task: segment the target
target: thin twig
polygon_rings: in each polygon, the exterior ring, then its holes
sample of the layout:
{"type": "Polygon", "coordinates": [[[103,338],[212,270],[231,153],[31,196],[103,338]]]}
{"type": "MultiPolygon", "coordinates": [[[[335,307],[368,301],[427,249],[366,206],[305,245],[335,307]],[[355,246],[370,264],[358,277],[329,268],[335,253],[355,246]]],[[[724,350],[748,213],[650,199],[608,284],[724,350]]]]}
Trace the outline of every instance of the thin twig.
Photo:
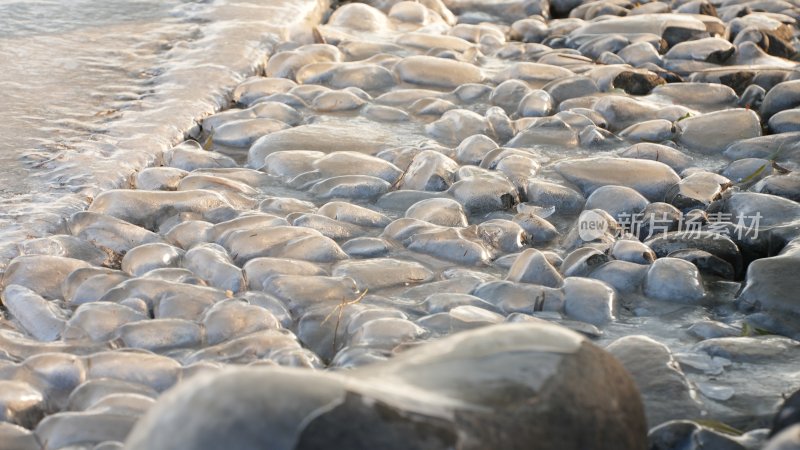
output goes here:
{"type": "Polygon", "coordinates": [[[337,316],[337,320],[335,325],[333,339],[333,352],[336,353],[336,348],[338,331],[341,321],[343,313],[345,307],[355,304],[359,303],[368,294],[368,289],[365,289],[357,298],[351,301],[347,301],[343,298],[340,304],[336,305],[333,310],[329,313],[323,321],[321,325],[323,325],[333,316],[335,312],[338,312],[337,316]]]}

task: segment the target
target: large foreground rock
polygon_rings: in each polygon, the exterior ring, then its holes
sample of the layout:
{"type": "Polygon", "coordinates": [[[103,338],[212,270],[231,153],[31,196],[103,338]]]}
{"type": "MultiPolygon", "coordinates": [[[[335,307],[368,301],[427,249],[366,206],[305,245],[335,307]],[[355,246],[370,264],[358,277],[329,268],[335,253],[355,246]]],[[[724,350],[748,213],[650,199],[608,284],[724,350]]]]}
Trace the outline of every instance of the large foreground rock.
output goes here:
{"type": "Polygon", "coordinates": [[[646,430],[642,405],[632,379],[615,359],[574,332],[555,325],[522,323],[491,326],[455,335],[402,353],[391,360],[344,373],[327,373],[279,368],[234,369],[193,379],[161,398],[130,434],[126,449],[299,449],[332,448],[365,449],[475,449],[498,448],[581,449],[588,448],[645,449],[646,430]]]}

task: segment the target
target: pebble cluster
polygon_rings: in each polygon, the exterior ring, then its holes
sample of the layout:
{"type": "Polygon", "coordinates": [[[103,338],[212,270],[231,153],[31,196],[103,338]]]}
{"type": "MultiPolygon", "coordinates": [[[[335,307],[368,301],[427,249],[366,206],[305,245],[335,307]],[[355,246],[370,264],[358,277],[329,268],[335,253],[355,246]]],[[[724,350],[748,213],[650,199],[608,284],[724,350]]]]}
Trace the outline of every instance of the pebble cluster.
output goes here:
{"type": "Polygon", "coordinates": [[[317,44],[278,44],[262,75],[245,80],[233,92],[234,107],[204,119],[185,141],[164,154],[162,164],[135,173],[128,188],[106,191],[65,222],[63,234],[21,242],[0,281],[0,449],[101,449],[128,448],[169,449],[184,441],[203,449],[270,436],[272,448],[311,448],[335,441],[342,448],[511,448],[535,441],[551,448],[586,448],[586,441],[641,449],[648,428],[651,449],[747,448],[800,449],[800,424],[791,399],[773,428],[772,419],[785,397],[800,387],[800,176],[800,73],[795,62],[800,4],[784,0],[651,2],[555,0],[376,0],[340,5],[317,31],[317,44]],[[507,374],[529,371],[524,382],[552,408],[569,402],[575,411],[598,411],[589,421],[568,421],[565,430],[529,411],[495,417],[466,408],[493,407],[520,390],[507,374]],[[195,374],[212,374],[231,365],[282,366],[305,369],[252,368],[183,388],[141,421],[162,392],[195,374]],[[210,427],[239,407],[253,424],[288,417],[292,425],[272,432],[210,427]],[[334,399],[345,409],[324,414],[309,431],[306,416],[334,399]],[[504,360],[522,351],[535,353],[536,369],[504,360]],[[251,395],[277,400],[268,410],[242,406],[251,395]],[[372,426],[380,440],[348,440],[372,426]],[[185,427],[175,408],[198,419],[185,427]],[[350,421],[355,431],[343,438],[337,429],[350,421]],[[622,411],[606,411],[599,404],[623,404],[622,411]],[[402,394],[386,379],[402,380],[402,394]],[[641,410],[631,379],[641,394],[641,410]]]}

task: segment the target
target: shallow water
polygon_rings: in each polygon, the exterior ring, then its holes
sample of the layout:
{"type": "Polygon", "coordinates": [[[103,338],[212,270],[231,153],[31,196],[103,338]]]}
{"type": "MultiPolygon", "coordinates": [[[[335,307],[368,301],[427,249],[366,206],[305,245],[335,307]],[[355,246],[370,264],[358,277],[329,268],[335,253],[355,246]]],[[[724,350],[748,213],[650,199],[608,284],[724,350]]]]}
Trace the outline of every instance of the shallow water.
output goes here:
{"type": "Polygon", "coordinates": [[[0,161],[3,167],[0,173],[0,191],[7,195],[16,195],[28,192],[38,184],[27,178],[32,173],[30,163],[44,164],[59,152],[68,149],[80,150],[85,139],[98,140],[108,133],[110,123],[146,93],[145,81],[150,77],[159,57],[163,58],[167,43],[189,35],[194,25],[185,22],[173,12],[180,1],[116,1],[102,2],[77,0],[65,2],[49,1],[5,1],[0,4],[0,57],[3,61],[0,83],[5,94],[5,106],[0,112],[0,119],[4,124],[0,142],[0,161]]]}
{"type": "Polygon", "coordinates": [[[194,124],[193,120],[229,104],[226,94],[237,81],[259,69],[271,44],[266,34],[272,25],[281,25],[304,8],[316,8],[321,15],[327,2],[260,1],[254,2],[213,2],[169,0],[71,0],[67,1],[27,0],[0,0],[0,88],[5,98],[0,113],[0,223],[0,243],[52,231],[59,217],[80,207],[100,189],[116,186],[132,172],[146,165],[194,124]]]}

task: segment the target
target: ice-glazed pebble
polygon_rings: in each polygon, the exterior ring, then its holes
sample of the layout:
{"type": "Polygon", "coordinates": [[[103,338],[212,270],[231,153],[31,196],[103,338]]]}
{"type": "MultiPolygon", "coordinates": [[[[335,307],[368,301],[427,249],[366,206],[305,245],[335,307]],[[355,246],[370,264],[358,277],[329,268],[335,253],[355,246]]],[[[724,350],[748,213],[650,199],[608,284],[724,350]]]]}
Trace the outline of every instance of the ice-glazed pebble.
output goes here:
{"type": "Polygon", "coordinates": [[[154,167],[152,168],[147,168],[138,173],[135,180],[135,186],[137,189],[150,190],[176,190],[179,182],[184,177],[189,174],[186,170],[170,167],[154,167]]]}
{"type": "Polygon", "coordinates": [[[518,80],[507,80],[497,86],[492,92],[489,99],[491,103],[504,109],[505,112],[509,114],[516,112],[520,103],[520,98],[526,97],[531,90],[526,83],[518,80]]]}
{"type": "Polygon", "coordinates": [[[640,264],[650,264],[655,261],[656,255],[651,248],[636,240],[618,240],[613,246],[610,253],[615,259],[640,264]]]}
{"type": "Polygon", "coordinates": [[[28,240],[18,244],[19,254],[24,255],[41,255],[60,256],[70,258],[83,260],[95,265],[107,266],[113,264],[113,257],[108,252],[101,249],[91,243],[77,237],[66,235],[55,235],[49,237],[33,239],[28,240]]]}
{"type": "Polygon", "coordinates": [[[542,311],[563,311],[564,297],[561,290],[527,283],[517,283],[509,281],[492,281],[480,285],[473,290],[472,294],[494,305],[506,314],[521,312],[529,314],[542,311]]]}
{"type": "Polygon", "coordinates": [[[390,183],[395,183],[402,174],[402,171],[393,164],[382,159],[356,152],[334,152],[318,159],[312,163],[312,167],[320,172],[321,177],[325,178],[349,175],[367,175],[380,178],[390,183]]]}
{"type": "Polygon", "coordinates": [[[437,225],[452,227],[462,227],[467,226],[467,219],[463,208],[460,203],[452,199],[446,198],[435,198],[420,201],[411,206],[405,213],[405,217],[422,220],[437,225]]]}
{"type": "Polygon", "coordinates": [[[541,117],[549,115],[552,111],[554,106],[554,102],[550,95],[545,90],[534,90],[523,97],[518,106],[516,113],[521,117],[541,117]]]}
{"type": "Polygon", "coordinates": [[[322,235],[335,240],[348,239],[363,234],[363,229],[355,225],[346,222],[342,222],[323,215],[311,213],[300,214],[292,217],[292,225],[295,226],[312,228],[320,232],[322,235]]]}
{"type": "Polygon", "coordinates": [[[0,289],[5,289],[11,285],[17,285],[28,288],[46,299],[56,299],[61,298],[61,284],[73,270],[90,267],[86,261],[56,256],[18,256],[9,264],[0,280],[0,289]]]}
{"type": "Polygon", "coordinates": [[[252,103],[259,98],[272,94],[281,93],[286,93],[296,85],[293,81],[281,78],[272,78],[252,77],[243,82],[234,90],[233,95],[234,101],[246,105],[252,103]]]}
{"type": "Polygon", "coordinates": [[[178,348],[195,347],[202,343],[204,332],[202,328],[193,322],[180,319],[154,319],[128,323],[119,327],[118,337],[126,347],[146,349],[158,353],[178,348]]]}
{"type": "Polygon", "coordinates": [[[164,235],[168,243],[185,250],[186,250],[199,243],[203,243],[210,239],[209,235],[215,225],[205,221],[190,220],[176,225],[168,230],[164,235]]]}
{"type": "Polygon", "coordinates": [[[498,144],[488,137],[480,134],[468,137],[461,142],[456,149],[455,159],[462,164],[467,164],[478,165],[489,152],[498,148],[498,144]]]}
{"type": "Polygon", "coordinates": [[[84,211],[73,214],[69,219],[68,226],[72,234],[118,254],[123,254],[135,247],[142,244],[163,242],[164,240],[161,236],[146,229],[109,215],[84,211]]]}
{"type": "Polygon", "coordinates": [[[54,448],[66,448],[70,446],[86,443],[101,443],[107,441],[123,442],[137,420],[137,416],[124,414],[107,414],[100,412],[59,412],[44,419],[36,428],[35,432],[39,441],[46,442],[54,448]]]}
{"type": "Polygon", "coordinates": [[[345,202],[333,201],[321,206],[317,212],[322,215],[338,221],[349,223],[355,225],[367,227],[384,227],[391,222],[390,218],[380,213],[364,207],[345,202]]]}
{"type": "Polygon", "coordinates": [[[299,275],[312,276],[327,275],[326,271],[314,264],[309,262],[285,259],[264,257],[251,259],[244,265],[242,270],[246,276],[249,289],[258,291],[262,289],[265,282],[276,275],[299,275]]]}
{"type": "Polygon", "coordinates": [[[629,187],[637,191],[650,201],[662,201],[668,189],[680,181],[678,175],[668,166],[659,162],[624,158],[614,158],[601,157],[588,159],[564,161],[557,164],[556,169],[561,175],[581,188],[585,194],[589,194],[599,187],[607,185],[613,185],[629,187]]]}
{"type": "Polygon", "coordinates": [[[447,88],[454,88],[467,83],[479,83],[484,79],[480,69],[468,63],[427,56],[409,56],[395,66],[394,71],[401,80],[413,84],[447,88]]]}
{"type": "Polygon", "coordinates": [[[73,305],[95,300],[107,290],[130,277],[122,272],[106,268],[90,267],[75,269],[63,281],[61,287],[61,298],[69,304],[73,305]],[[90,280],[94,281],[95,277],[100,275],[104,278],[97,278],[95,282],[86,283],[90,280]]]}
{"type": "Polygon", "coordinates": [[[467,265],[487,265],[491,259],[491,254],[484,244],[478,241],[478,235],[470,236],[475,232],[468,229],[463,231],[453,228],[427,231],[422,233],[415,233],[407,240],[407,247],[412,250],[433,256],[437,258],[467,265]]]}
{"type": "Polygon", "coordinates": [[[167,166],[184,170],[189,171],[201,168],[236,167],[235,161],[231,158],[220,153],[205,150],[195,141],[187,141],[173,148],[166,153],[164,157],[164,162],[167,166]]]}
{"type": "Polygon", "coordinates": [[[234,265],[230,257],[222,246],[211,243],[194,246],[184,254],[182,266],[190,270],[201,279],[205,280],[209,285],[224,290],[236,293],[245,290],[246,284],[241,269],[234,265]]]}
{"type": "Polygon", "coordinates": [[[216,128],[213,135],[213,139],[216,144],[237,147],[246,147],[250,145],[257,139],[264,135],[290,127],[289,125],[278,120],[262,118],[264,119],[247,119],[228,122],[216,128]]]}
{"type": "Polygon", "coordinates": [[[660,258],[653,263],[647,273],[644,288],[645,294],[655,299],[680,303],[695,304],[703,299],[706,294],[701,277],[696,266],[679,258],[666,258],[660,258]]]}
{"type": "Polygon", "coordinates": [[[407,261],[388,259],[373,259],[362,261],[346,261],[338,264],[332,272],[332,276],[347,277],[355,280],[357,288],[361,290],[368,289],[372,290],[400,285],[423,283],[433,279],[433,272],[419,263],[407,261]]]}
{"type": "Polygon", "coordinates": [[[492,127],[488,120],[484,117],[472,111],[461,109],[452,109],[444,113],[440,119],[428,125],[426,128],[428,134],[433,137],[447,143],[458,143],[470,136],[478,134],[492,134],[492,127]]]}
{"type": "Polygon", "coordinates": [[[331,302],[337,304],[343,301],[351,301],[357,299],[359,294],[354,279],[345,277],[312,276],[302,275],[279,275],[268,278],[264,283],[263,290],[268,293],[288,303],[292,312],[302,311],[308,308],[331,302]]]}
{"type": "Polygon", "coordinates": [[[235,235],[235,233],[254,229],[289,225],[286,219],[270,214],[245,214],[230,220],[215,224],[209,231],[207,237],[212,241],[220,244],[226,246],[229,238],[235,235]]]}
{"type": "Polygon", "coordinates": [[[569,277],[564,280],[564,310],[567,315],[572,318],[596,325],[603,325],[615,320],[618,313],[618,301],[616,293],[611,287],[599,281],[575,277],[569,277]]]}
{"type": "Polygon", "coordinates": [[[167,267],[174,267],[180,264],[184,254],[182,250],[169,245],[155,243],[157,244],[147,244],[134,248],[125,255],[122,261],[122,271],[133,276],[139,276],[151,270],[167,267]]]}
{"type": "Polygon", "coordinates": [[[722,152],[731,144],[739,140],[761,136],[761,123],[755,112],[743,109],[732,109],[710,113],[695,117],[690,117],[676,124],[679,134],[677,142],[692,151],[706,154],[722,152]],[[713,137],[708,136],[707,129],[719,130],[713,137]]]}
{"type": "Polygon", "coordinates": [[[455,172],[458,170],[458,164],[447,156],[433,150],[426,150],[416,155],[400,181],[400,185],[401,189],[406,189],[428,191],[445,191],[453,184],[455,172]]]}
{"type": "Polygon", "coordinates": [[[342,250],[349,256],[352,258],[372,258],[386,255],[391,249],[391,245],[383,239],[374,237],[357,237],[344,242],[341,246],[342,250]]]}
{"type": "Polygon", "coordinates": [[[311,106],[317,111],[322,112],[326,112],[347,111],[357,109],[364,105],[364,101],[353,93],[344,90],[340,91],[333,91],[324,93],[316,97],[313,101],[311,106]]]}
{"type": "Polygon", "coordinates": [[[591,272],[588,277],[601,281],[612,287],[619,293],[630,293],[637,292],[641,287],[645,276],[647,272],[647,266],[621,260],[613,260],[602,264],[591,272]]]}
{"type": "Polygon", "coordinates": [[[355,200],[365,200],[377,197],[387,192],[392,185],[383,179],[374,176],[364,175],[344,175],[328,178],[317,183],[311,187],[310,192],[321,199],[332,199],[341,198],[355,200]]]}
{"type": "Polygon", "coordinates": [[[480,240],[487,246],[498,254],[518,252],[524,248],[529,241],[529,237],[525,229],[515,222],[503,219],[492,219],[482,222],[476,226],[476,232],[480,240]]]}
{"type": "Polygon", "coordinates": [[[155,230],[161,222],[181,213],[197,214],[199,218],[212,218],[219,210],[232,209],[231,205],[225,197],[219,193],[207,190],[192,190],[172,192],[160,191],[112,190],[99,195],[91,205],[89,211],[102,214],[106,214],[136,225],[155,230]]]}
{"type": "Polygon", "coordinates": [[[474,176],[457,181],[448,191],[455,199],[464,206],[465,210],[471,213],[486,212],[508,209],[512,208],[518,201],[518,195],[516,187],[504,177],[503,178],[491,176],[474,176]]]}
{"type": "Polygon", "coordinates": [[[141,312],[122,304],[103,302],[91,302],[78,307],[68,321],[63,334],[64,339],[73,339],[77,340],[88,339],[99,342],[111,339],[118,328],[126,323],[147,319],[146,315],[141,312]]]}
{"type": "Polygon", "coordinates": [[[652,143],[641,143],[631,146],[619,155],[628,158],[645,159],[658,161],[670,166],[674,170],[680,172],[691,165],[692,160],[689,156],[677,149],[664,145],[652,143]]]}
{"type": "Polygon", "coordinates": [[[367,322],[355,331],[350,340],[351,345],[357,345],[389,349],[393,348],[402,343],[412,341],[423,337],[427,334],[426,330],[407,320],[392,318],[379,318],[367,322]]]}
{"type": "Polygon", "coordinates": [[[66,314],[56,304],[45,299],[33,291],[23,286],[12,284],[5,287],[2,297],[2,302],[15,321],[19,323],[24,331],[31,336],[41,341],[53,341],[60,338],[66,324],[66,314]]]}
{"type": "Polygon", "coordinates": [[[454,308],[461,306],[469,306],[481,308],[494,312],[499,310],[492,304],[475,296],[467,294],[451,293],[438,293],[426,297],[422,304],[423,308],[430,314],[434,314],[449,311],[454,308]]]}
{"type": "Polygon", "coordinates": [[[600,209],[606,211],[619,221],[621,217],[631,218],[644,210],[648,203],[647,199],[636,191],[630,188],[622,186],[603,186],[596,189],[587,199],[584,208],[587,209],[600,209]]]}
{"type": "Polygon", "coordinates": [[[354,4],[348,4],[336,10],[331,16],[328,23],[331,26],[362,31],[378,31],[386,28],[387,17],[379,10],[373,7],[363,4],[356,3],[354,4]]]}
{"type": "Polygon", "coordinates": [[[561,276],[540,251],[535,249],[526,249],[517,257],[514,263],[509,270],[507,278],[510,281],[528,283],[557,288],[561,286],[563,280],[561,276]]]}

